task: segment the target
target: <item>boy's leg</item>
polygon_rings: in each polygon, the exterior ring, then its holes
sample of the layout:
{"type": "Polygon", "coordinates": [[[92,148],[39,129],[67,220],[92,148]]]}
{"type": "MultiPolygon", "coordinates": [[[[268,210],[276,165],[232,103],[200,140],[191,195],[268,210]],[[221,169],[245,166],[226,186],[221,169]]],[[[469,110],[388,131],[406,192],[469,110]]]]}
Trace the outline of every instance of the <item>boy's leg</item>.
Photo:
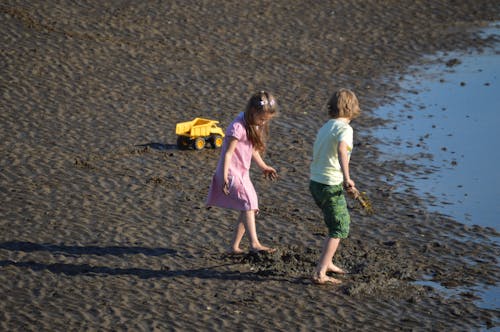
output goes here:
{"type": "Polygon", "coordinates": [[[339,284],[340,280],[327,276],[326,273],[330,271],[341,274],[345,274],[347,272],[333,264],[332,260],[340,242],[340,238],[346,238],[349,232],[349,228],[350,218],[345,198],[342,191],[342,185],[325,185],[311,181],[310,184],[310,191],[316,203],[321,209],[323,213],[325,222],[328,228],[329,237],[326,238],[323,244],[322,253],[317,266],[313,274],[313,281],[322,284],[329,282],[339,284]]]}
{"type": "Polygon", "coordinates": [[[241,212],[244,216],[243,220],[245,227],[247,233],[249,237],[251,251],[262,251],[273,252],[276,250],[271,248],[261,245],[257,235],[256,229],[255,216],[255,212],[256,211],[252,210],[241,212]]]}
{"type": "Polygon", "coordinates": [[[314,272],[313,277],[314,282],[321,284],[328,283],[341,283],[341,281],[337,279],[327,276],[326,273],[331,270],[333,265],[332,260],[340,242],[340,238],[335,238],[327,237],[324,242],[322,252],[317,266],[314,272]]]}
{"type": "Polygon", "coordinates": [[[242,239],[245,232],[245,226],[244,222],[245,216],[245,211],[241,211],[240,213],[237,221],[235,227],[231,244],[230,252],[237,254],[242,253],[244,252],[240,249],[240,244],[242,239]]]}

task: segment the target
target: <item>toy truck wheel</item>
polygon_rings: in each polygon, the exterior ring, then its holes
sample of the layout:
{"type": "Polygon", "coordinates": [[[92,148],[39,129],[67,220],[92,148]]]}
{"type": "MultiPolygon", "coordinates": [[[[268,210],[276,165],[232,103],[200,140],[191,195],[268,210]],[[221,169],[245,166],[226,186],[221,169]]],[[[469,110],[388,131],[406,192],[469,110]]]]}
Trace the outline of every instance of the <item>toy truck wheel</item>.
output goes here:
{"type": "Polygon", "coordinates": [[[195,139],[193,143],[193,146],[195,150],[202,150],[205,146],[206,143],[204,138],[200,137],[199,137],[195,139]]]}
{"type": "Polygon", "coordinates": [[[223,137],[220,135],[213,135],[211,138],[211,142],[212,148],[220,148],[222,146],[223,142],[223,137]]]}

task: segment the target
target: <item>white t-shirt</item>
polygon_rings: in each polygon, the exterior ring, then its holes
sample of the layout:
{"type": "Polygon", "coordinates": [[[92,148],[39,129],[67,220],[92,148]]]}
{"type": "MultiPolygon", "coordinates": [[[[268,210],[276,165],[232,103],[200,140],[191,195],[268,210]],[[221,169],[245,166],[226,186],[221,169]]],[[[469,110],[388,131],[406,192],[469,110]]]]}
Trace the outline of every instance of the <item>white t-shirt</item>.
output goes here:
{"type": "Polygon", "coordinates": [[[313,159],[310,168],[310,177],[313,181],[328,185],[337,185],[343,183],[343,176],[338,155],[338,146],[341,141],[344,141],[348,147],[349,158],[353,147],[353,130],[351,126],[343,120],[335,119],[329,119],[319,130],[316,137],[313,148],[313,159]]]}

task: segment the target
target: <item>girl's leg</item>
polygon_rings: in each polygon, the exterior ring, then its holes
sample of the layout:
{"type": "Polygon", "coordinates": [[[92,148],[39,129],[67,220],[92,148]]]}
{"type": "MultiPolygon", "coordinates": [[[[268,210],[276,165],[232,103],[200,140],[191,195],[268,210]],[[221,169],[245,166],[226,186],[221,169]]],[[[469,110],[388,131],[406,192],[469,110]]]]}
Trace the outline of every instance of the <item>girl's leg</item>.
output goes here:
{"type": "Polygon", "coordinates": [[[230,252],[238,254],[243,252],[240,248],[240,244],[242,239],[245,232],[245,226],[244,222],[245,216],[245,211],[240,212],[240,213],[237,221],[235,227],[231,244],[230,252]]]}
{"type": "Polygon", "coordinates": [[[317,283],[321,284],[328,283],[333,283],[337,284],[342,282],[340,280],[327,276],[326,273],[327,271],[331,270],[333,265],[332,260],[340,242],[340,238],[333,238],[327,237],[324,242],[322,252],[317,266],[314,272],[313,276],[313,280],[317,283]]]}
{"type": "Polygon", "coordinates": [[[256,230],[255,215],[254,209],[249,211],[243,211],[242,213],[244,217],[243,221],[247,233],[249,238],[251,251],[262,251],[273,252],[276,250],[262,245],[258,239],[256,230]]]}

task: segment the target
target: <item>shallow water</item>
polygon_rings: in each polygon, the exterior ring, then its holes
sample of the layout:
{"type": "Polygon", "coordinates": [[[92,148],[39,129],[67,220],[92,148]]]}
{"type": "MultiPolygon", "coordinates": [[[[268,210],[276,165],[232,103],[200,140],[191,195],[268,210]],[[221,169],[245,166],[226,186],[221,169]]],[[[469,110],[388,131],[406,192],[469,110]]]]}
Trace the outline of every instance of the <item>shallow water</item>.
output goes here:
{"type": "MultiPolygon", "coordinates": [[[[493,48],[485,49],[483,53],[442,53],[433,58],[444,60],[439,63],[418,68],[418,74],[404,77],[401,81],[402,92],[393,104],[384,106],[375,111],[378,116],[394,121],[376,131],[374,135],[384,141],[379,147],[383,153],[382,159],[400,159],[419,164],[434,172],[423,172],[411,175],[412,180],[409,184],[407,178],[396,175],[394,178],[403,189],[410,187],[429,200],[430,210],[448,215],[454,219],[467,225],[477,225],[493,228],[500,232],[498,218],[500,214],[500,172],[497,167],[500,163],[500,136],[499,132],[500,124],[500,49],[498,44],[493,48]]],[[[474,287],[475,292],[483,298],[477,303],[480,307],[499,308],[500,300],[500,287],[474,287]]],[[[500,26],[496,25],[483,33],[500,36],[500,26]]],[[[500,244],[500,238],[495,238],[495,243],[500,244]]],[[[437,289],[444,289],[435,284],[437,289]]]]}
{"type": "Polygon", "coordinates": [[[473,224],[492,227],[498,229],[497,219],[500,214],[500,205],[496,202],[500,197],[500,173],[497,167],[500,162],[500,150],[497,146],[500,142],[498,131],[500,124],[500,99],[498,95],[500,91],[500,55],[496,54],[468,55],[448,54],[449,59],[459,59],[462,63],[451,68],[441,65],[426,69],[419,77],[407,78],[403,85],[409,90],[416,91],[403,96],[401,102],[381,108],[378,112],[381,117],[392,119],[398,123],[379,130],[378,136],[390,144],[381,147],[388,155],[417,155],[428,154],[428,158],[420,159],[416,161],[437,171],[433,174],[426,174],[414,180],[418,190],[429,198],[434,197],[433,209],[448,215],[466,224],[473,224]]]}

